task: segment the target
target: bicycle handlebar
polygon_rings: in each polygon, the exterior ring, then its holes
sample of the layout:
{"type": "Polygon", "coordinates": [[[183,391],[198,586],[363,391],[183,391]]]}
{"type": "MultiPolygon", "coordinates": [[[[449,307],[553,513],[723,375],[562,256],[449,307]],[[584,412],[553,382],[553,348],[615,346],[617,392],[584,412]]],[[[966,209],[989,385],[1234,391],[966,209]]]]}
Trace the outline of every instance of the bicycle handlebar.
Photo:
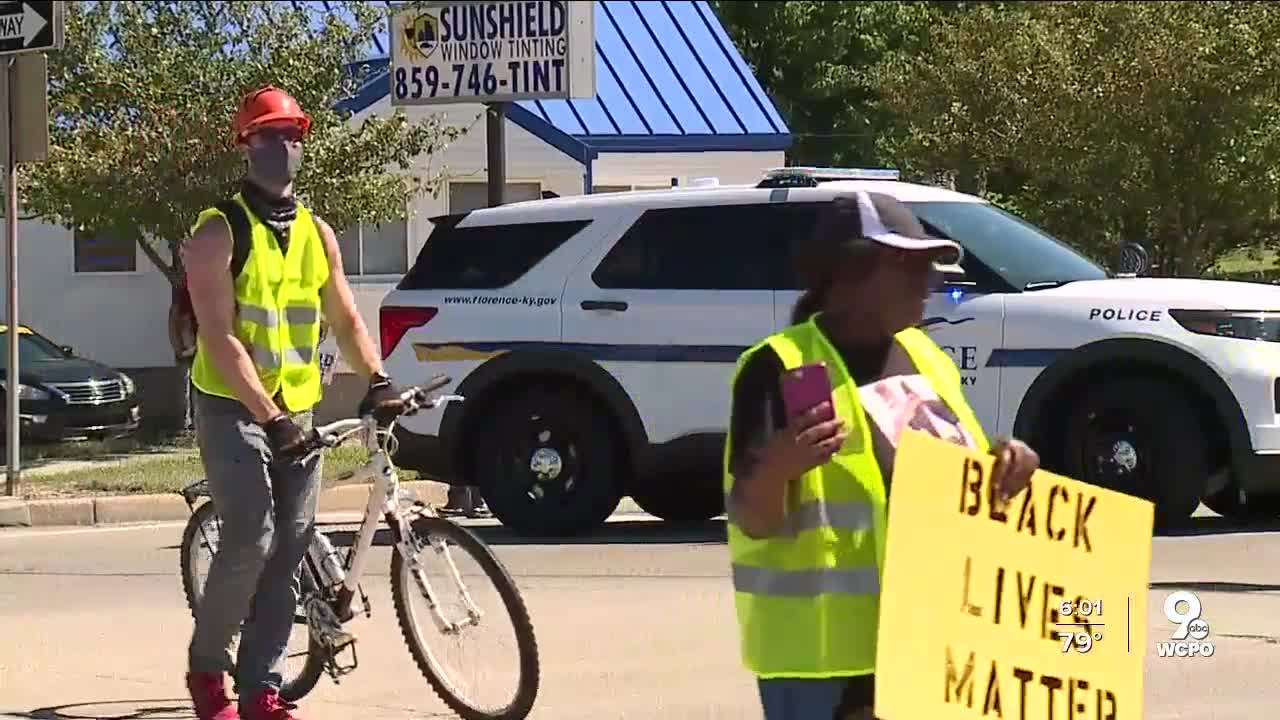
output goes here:
{"type": "MultiPolygon", "coordinates": [[[[331,448],[340,444],[356,431],[367,428],[375,430],[377,422],[371,414],[356,418],[344,418],[322,426],[315,427],[307,434],[306,449],[308,454],[324,448],[331,448]]],[[[462,400],[461,396],[453,395],[430,397],[431,393],[450,383],[452,378],[445,375],[438,375],[424,385],[409,387],[400,394],[399,399],[402,407],[395,418],[410,416],[423,409],[433,409],[449,401],[462,400]]]]}

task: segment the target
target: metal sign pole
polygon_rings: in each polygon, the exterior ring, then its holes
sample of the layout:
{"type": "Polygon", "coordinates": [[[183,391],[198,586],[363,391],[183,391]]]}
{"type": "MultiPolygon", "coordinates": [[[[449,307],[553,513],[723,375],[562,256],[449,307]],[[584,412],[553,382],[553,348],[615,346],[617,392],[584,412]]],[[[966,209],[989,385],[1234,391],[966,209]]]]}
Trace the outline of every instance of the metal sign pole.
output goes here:
{"type": "Polygon", "coordinates": [[[505,127],[506,111],[506,103],[496,102],[487,104],[486,115],[487,173],[488,185],[488,207],[497,207],[503,204],[506,179],[505,127]]]}
{"type": "Polygon", "coordinates": [[[0,3],[0,56],[5,56],[5,69],[0,74],[0,86],[4,95],[0,116],[5,126],[0,138],[5,147],[0,152],[7,170],[6,191],[7,323],[8,355],[5,373],[7,496],[19,496],[21,488],[19,392],[21,384],[19,363],[18,270],[18,163],[23,162],[40,162],[47,159],[49,139],[47,59],[44,51],[62,49],[64,41],[63,2],[27,0],[23,2],[0,3]]]}
{"type": "Polygon", "coordinates": [[[7,474],[6,491],[9,496],[19,496],[21,484],[19,450],[19,393],[20,381],[18,339],[18,276],[17,267],[18,193],[17,184],[16,139],[14,135],[16,95],[16,57],[7,58],[6,71],[8,88],[5,112],[7,113],[6,131],[8,135],[5,160],[7,173],[6,187],[7,201],[6,219],[7,319],[8,353],[6,376],[6,428],[7,432],[6,453],[7,474]]]}

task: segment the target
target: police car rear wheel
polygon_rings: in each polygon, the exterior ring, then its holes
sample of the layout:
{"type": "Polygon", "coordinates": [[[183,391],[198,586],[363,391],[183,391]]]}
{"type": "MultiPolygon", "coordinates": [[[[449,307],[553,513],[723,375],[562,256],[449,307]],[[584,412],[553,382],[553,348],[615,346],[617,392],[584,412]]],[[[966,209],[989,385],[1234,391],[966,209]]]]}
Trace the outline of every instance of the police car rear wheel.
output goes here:
{"type": "Polygon", "coordinates": [[[694,523],[709,520],[725,512],[720,465],[716,456],[691,455],[673,457],[663,464],[659,470],[648,477],[638,478],[631,492],[631,497],[642,510],[666,521],[674,523],[694,523]]]}
{"type": "Polygon", "coordinates": [[[1066,474],[1089,483],[1152,501],[1155,505],[1156,525],[1167,526],[1184,523],[1197,508],[1208,481],[1209,458],[1199,421],[1182,388],[1165,381],[1142,378],[1124,378],[1098,385],[1088,390],[1079,404],[1068,414],[1062,447],[1066,474]]]}
{"type": "Polygon", "coordinates": [[[1233,484],[1218,492],[1203,498],[1203,502],[1209,509],[1230,520],[1246,522],[1272,520],[1280,516],[1280,495],[1258,495],[1246,496],[1245,501],[1241,503],[1237,487],[1233,484]]]}
{"type": "Polygon", "coordinates": [[[570,388],[538,387],[523,392],[496,407],[490,422],[476,424],[480,431],[472,440],[480,490],[488,507],[503,524],[519,533],[540,536],[573,535],[590,531],[606,521],[621,500],[618,448],[607,418],[588,398],[570,388]]]}

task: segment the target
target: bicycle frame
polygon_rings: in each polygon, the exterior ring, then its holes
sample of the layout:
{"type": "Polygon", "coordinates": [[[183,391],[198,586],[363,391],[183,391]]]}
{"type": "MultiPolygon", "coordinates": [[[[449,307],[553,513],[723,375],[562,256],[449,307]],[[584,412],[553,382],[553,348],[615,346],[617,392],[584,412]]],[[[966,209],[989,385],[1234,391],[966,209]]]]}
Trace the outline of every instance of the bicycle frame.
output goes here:
{"type": "MultiPolygon", "coordinates": [[[[435,516],[435,511],[425,505],[417,505],[408,513],[401,512],[399,502],[402,498],[398,475],[379,439],[382,433],[390,433],[391,429],[379,430],[371,419],[346,419],[315,429],[321,437],[334,438],[328,444],[332,446],[340,443],[354,433],[364,431],[365,448],[370,452],[369,461],[350,476],[344,483],[359,484],[369,481],[371,488],[355,539],[344,561],[344,578],[338,589],[335,611],[344,622],[353,615],[352,603],[360,589],[359,583],[366,569],[369,554],[380,520],[386,521],[397,544],[403,551],[409,549],[403,546],[413,536],[408,531],[409,515],[418,513],[435,516]]],[[[362,601],[367,614],[367,599],[362,601]]]]}
{"type": "MultiPolygon", "coordinates": [[[[344,577],[339,587],[333,609],[342,623],[354,616],[353,602],[359,593],[366,616],[370,614],[367,598],[359,588],[380,519],[386,522],[401,556],[408,562],[416,583],[425,596],[440,631],[447,633],[456,632],[466,625],[473,624],[482,616],[465,588],[458,570],[451,557],[447,558],[451,575],[460,588],[468,611],[468,619],[463,623],[446,621],[439,612],[436,595],[423,575],[417,559],[420,550],[411,526],[417,516],[439,518],[439,514],[429,505],[415,501],[406,509],[400,502],[406,498],[399,485],[399,477],[380,438],[391,434],[394,422],[384,429],[379,429],[371,418],[350,418],[316,428],[316,433],[327,447],[334,447],[356,433],[363,432],[365,448],[370,452],[369,461],[345,480],[344,484],[370,482],[370,491],[354,542],[343,563],[344,577]]],[[[434,409],[447,402],[464,400],[461,396],[451,395],[436,398],[427,409],[434,409]]],[[[307,565],[315,564],[308,555],[307,565]]],[[[318,578],[318,568],[311,568],[318,578]]]]}

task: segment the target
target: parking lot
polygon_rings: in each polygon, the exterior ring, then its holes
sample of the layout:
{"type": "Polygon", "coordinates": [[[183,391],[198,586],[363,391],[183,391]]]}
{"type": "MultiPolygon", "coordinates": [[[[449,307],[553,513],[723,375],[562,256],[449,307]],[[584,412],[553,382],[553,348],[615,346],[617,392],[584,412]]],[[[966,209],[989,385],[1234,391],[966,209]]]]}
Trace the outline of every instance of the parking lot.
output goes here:
{"type": "MultiPolygon", "coordinates": [[[[618,515],[597,538],[562,544],[522,541],[493,526],[480,529],[518,580],[535,624],[542,660],[542,683],[534,718],[759,718],[752,679],[739,666],[722,522],[675,531],[643,515],[618,515]]],[[[0,713],[33,718],[142,718],[158,720],[193,718],[183,685],[185,647],[191,625],[176,567],[180,523],[97,529],[0,531],[0,713]]],[[[1280,700],[1280,634],[1275,617],[1280,608],[1280,533],[1267,529],[1246,532],[1204,516],[1191,534],[1155,539],[1147,624],[1151,641],[1167,637],[1170,627],[1160,611],[1164,598],[1174,587],[1199,591],[1218,651],[1210,658],[1146,658],[1146,719],[1251,720],[1271,716],[1280,700]]],[[[389,549],[379,547],[366,585],[376,614],[357,621],[361,666],[336,686],[326,677],[300,707],[308,720],[405,720],[449,716],[414,666],[396,628],[388,584],[389,549]]],[[[927,675],[920,678],[923,691],[943,681],[927,675]]]]}

